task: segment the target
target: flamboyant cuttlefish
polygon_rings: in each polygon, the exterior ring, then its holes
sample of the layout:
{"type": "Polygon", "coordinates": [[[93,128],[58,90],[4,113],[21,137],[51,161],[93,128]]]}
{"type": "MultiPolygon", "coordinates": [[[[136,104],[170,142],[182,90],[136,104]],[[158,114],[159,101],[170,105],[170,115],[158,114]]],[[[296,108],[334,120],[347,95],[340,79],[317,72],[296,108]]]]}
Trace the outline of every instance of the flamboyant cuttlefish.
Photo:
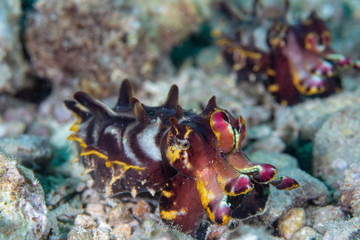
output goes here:
{"type": "Polygon", "coordinates": [[[162,191],[159,202],[160,216],[164,223],[186,233],[194,235],[200,224],[205,212],[211,221],[221,225],[227,223],[231,217],[244,219],[263,211],[268,197],[270,184],[281,190],[289,190],[298,187],[298,183],[293,179],[285,176],[276,176],[278,170],[270,164],[252,164],[241,150],[241,144],[246,134],[244,119],[240,116],[236,119],[227,111],[217,106],[215,97],[211,98],[205,108],[200,114],[184,111],[178,104],[178,89],[176,85],[172,85],[165,103],[157,107],[150,107],[142,104],[135,98],[129,81],[125,80],[122,84],[119,99],[112,109],[82,91],[74,94],[75,101],[65,101],[66,106],[73,111],[78,120],[71,128],[74,133],[68,137],[79,144],[80,160],[85,166],[85,172],[92,176],[95,188],[109,195],[125,192],[129,192],[135,197],[137,193],[147,191],[153,194],[158,191],[162,191]]]}
{"type": "Polygon", "coordinates": [[[265,81],[268,89],[273,95],[278,102],[284,105],[292,105],[300,102],[308,96],[319,96],[323,97],[332,94],[341,89],[340,69],[348,68],[352,67],[358,70],[360,69],[360,62],[349,58],[341,54],[336,53],[330,48],[331,40],[330,32],[324,22],[313,12],[307,19],[294,25],[277,21],[267,33],[267,44],[269,48],[268,52],[259,49],[251,45],[247,45],[243,44],[240,38],[234,40],[225,37],[218,39],[218,45],[221,47],[223,56],[227,63],[238,74],[239,80],[248,78],[250,74],[260,77],[265,81]]]}

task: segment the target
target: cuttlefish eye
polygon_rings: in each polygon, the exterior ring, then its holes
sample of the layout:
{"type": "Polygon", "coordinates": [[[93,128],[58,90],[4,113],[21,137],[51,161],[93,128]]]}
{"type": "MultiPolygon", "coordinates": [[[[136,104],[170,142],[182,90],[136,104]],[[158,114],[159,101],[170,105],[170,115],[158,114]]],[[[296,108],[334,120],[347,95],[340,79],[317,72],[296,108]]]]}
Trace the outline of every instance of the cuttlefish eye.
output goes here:
{"type": "Polygon", "coordinates": [[[181,150],[188,150],[190,147],[190,142],[188,140],[184,139],[183,140],[179,139],[175,136],[174,137],[174,141],[175,147],[176,147],[181,150]]]}

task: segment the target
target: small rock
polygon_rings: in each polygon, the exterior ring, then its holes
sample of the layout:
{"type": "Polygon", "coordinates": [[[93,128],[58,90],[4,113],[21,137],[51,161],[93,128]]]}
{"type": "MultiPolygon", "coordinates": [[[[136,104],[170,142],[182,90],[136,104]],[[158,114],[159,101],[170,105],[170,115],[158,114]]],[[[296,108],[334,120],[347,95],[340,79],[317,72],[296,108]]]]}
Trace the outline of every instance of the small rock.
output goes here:
{"type": "Polygon", "coordinates": [[[344,214],[339,207],[328,205],[329,206],[321,207],[309,207],[306,212],[307,218],[308,220],[309,218],[309,224],[317,231],[322,234],[323,234],[327,231],[329,226],[333,223],[340,220],[344,220],[345,219],[345,215],[344,214]]]}
{"type": "Polygon", "coordinates": [[[93,235],[93,239],[96,240],[109,240],[111,239],[110,232],[108,229],[100,228],[101,227],[97,228],[96,228],[92,230],[93,235]]]}
{"type": "Polygon", "coordinates": [[[356,240],[360,239],[360,230],[359,232],[360,226],[360,218],[356,217],[350,219],[346,221],[338,221],[333,223],[328,226],[328,230],[324,235],[323,240],[333,240],[337,239],[346,240],[356,240]]]}
{"type": "Polygon", "coordinates": [[[110,234],[108,230],[99,228],[92,229],[88,229],[78,226],[76,226],[72,228],[67,237],[68,240],[110,240],[111,238],[110,234]]]}
{"type": "Polygon", "coordinates": [[[286,147],[285,143],[283,141],[280,137],[275,134],[271,135],[273,136],[269,136],[259,140],[251,144],[248,148],[248,152],[264,151],[273,152],[279,152],[279,153],[284,151],[286,147]]]}
{"type": "Polygon", "coordinates": [[[353,106],[358,106],[360,102],[360,97],[354,93],[346,92],[342,92],[344,93],[337,94],[324,99],[316,99],[299,104],[291,108],[294,115],[300,131],[300,137],[305,140],[313,139],[318,130],[319,130],[325,121],[335,113],[345,108],[353,106]]]}
{"type": "MultiPolygon", "coordinates": [[[[210,225],[206,232],[207,232],[205,239],[222,239],[220,238],[226,239],[228,234],[229,234],[227,226],[223,225],[222,226],[215,224],[211,224],[213,225],[210,225]]],[[[198,236],[195,237],[198,238],[198,236]]]]}
{"type": "Polygon", "coordinates": [[[29,66],[27,65],[23,55],[22,46],[20,39],[20,26],[19,22],[22,15],[22,4],[20,0],[4,0],[0,2],[0,50],[0,94],[6,92],[14,93],[17,90],[22,87],[28,82],[25,76],[29,66]]]}
{"type": "Polygon", "coordinates": [[[247,240],[251,239],[258,240],[272,240],[274,239],[266,229],[266,228],[261,226],[259,227],[249,225],[240,223],[240,226],[235,230],[230,233],[228,238],[226,239],[237,240],[247,240]]]}
{"type": "Polygon", "coordinates": [[[258,151],[249,155],[249,159],[254,163],[266,163],[271,164],[275,166],[280,169],[287,168],[298,168],[298,164],[297,159],[290,155],[284,153],[270,152],[262,151],[258,151]]]}
{"type": "Polygon", "coordinates": [[[303,208],[291,208],[293,209],[289,209],[285,214],[284,212],[283,216],[279,219],[278,224],[278,230],[281,236],[282,236],[286,239],[291,239],[294,233],[304,226],[305,222],[305,212],[303,208]]]}
{"type": "Polygon", "coordinates": [[[0,152],[0,239],[46,239],[50,230],[50,222],[47,216],[48,211],[45,202],[44,193],[42,187],[39,182],[35,177],[32,171],[20,165],[14,160],[0,152]]]}
{"type": "Polygon", "coordinates": [[[116,225],[114,228],[112,233],[118,238],[121,239],[130,239],[132,232],[132,227],[129,225],[131,224],[123,223],[122,224],[116,225]]]}
{"type": "Polygon", "coordinates": [[[258,125],[265,122],[270,120],[271,116],[271,111],[267,108],[263,106],[252,106],[248,108],[243,109],[245,110],[239,109],[241,110],[237,113],[240,114],[244,117],[244,118],[246,122],[247,126],[253,126],[258,125]]]}
{"type": "Polygon", "coordinates": [[[80,226],[76,226],[71,229],[71,230],[68,234],[67,239],[70,240],[93,240],[92,233],[93,232],[89,229],[84,228],[80,226]]]}
{"type": "Polygon", "coordinates": [[[340,195],[341,193],[339,200],[341,207],[343,210],[349,212],[354,216],[360,217],[360,187],[359,189],[360,183],[360,162],[358,163],[352,164],[349,169],[344,172],[345,179],[343,181],[340,186],[340,195]]]}
{"type": "Polygon", "coordinates": [[[305,226],[300,229],[293,234],[291,239],[294,240],[322,240],[322,238],[323,236],[317,232],[313,228],[305,226]]]}
{"type": "Polygon", "coordinates": [[[100,201],[101,197],[101,195],[95,190],[91,188],[89,188],[82,193],[81,198],[82,202],[85,203],[98,203],[100,201]]]}
{"type": "Polygon", "coordinates": [[[246,129],[247,135],[246,133],[247,138],[252,139],[260,139],[264,138],[269,137],[271,136],[273,131],[272,130],[270,126],[266,124],[261,124],[261,125],[250,127],[246,129]]]}
{"type": "Polygon", "coordinates": [[[21,164],[27,167],[34,169],[38,169],[47,165],[51,161],[53,154],[53,150],[50,144],[48,139],[42,137],[30,135],[19,135],[15,137],[8,137],[0,138],[0,151],[2,151],[6,154],[13,157],[21,164]]]}
{"type": "Polygon", "coordinates": [[[316,134],[315,136],[313,150],[313,167],[314,175],[322,178],[328,184],[336,190],[338,190],[342,183],[345,176],[345,171],[349,168],[351,164],[359,161],[360,157],[360,108],[358,107],[344,109],[331,116],[322,126],[316,134]]]}
{"type": "Polygon", "coordinates": [[[132,209],[132,212],[135,217],[140,219],[143,220],[145,219],[145,215],[151,211],[151,207],[150,206],[147,202],[142,199],[140,199],[137,203],[132,209]]]}
{"type": "Polygon", "coordinates": [[[282,138],[284,142],[289,143],[294,142],[299,136],[299,127],[296,120],[295,121],[295,116],[291,108],[279,106],[275,108],[275,115],[274,124],[276,133],[282,138]]]}
{"type": "Polygon", "coordinates": [[[170,236],[164,239],[176,239],[183,240],[187,239],[188,240],[193,239],[188,235],[184,234],[178,231],[174,230],[171,229],[162,224],[160,224],[152,219],[147,219],[143,221],[142,220],[141,225],[135,229],[134,230],[133,235],[130,237],[133,239],[158,239],[157,236],[162,237],[165,235],[170,236]]]}
{"type": "Polygon", "coordinates": [[[81,182],[79,182],[79,179],[73,178],[59,178],[57,179],[53,178],[54,183],[50,184],[49,184],[51,187],[48,186],[48,192],[46,196],[47,205],[53,207],[57,207],[59,204],[64,202],[64,198],[68,198],[70,197],[77,192],[77,188],[80,183],[81,185],[81,182]]]}
{"type": "Polygon", "coordinates": [[[177,236],[176,234],[169,232],[161,232],[155,236],[154,239],[159,240],[192,240],[194,239],[188,236],[187,238],[185,235],[181,235],[177,236]]]}
{"type": "Polygon", "coordinates": [[[75,219],[74,225],[77,226],[79,226],[85,228],[94,228],[96,226],[96,222],[88,215],[84,214],[79,214],[75,219]]]}
{"type": "Polygon", "coordinates": [[[106,213],[105,212],[104,205],[99,203],[91,203],[86,206],[85,212],[89,214],[93,217],[105,216],[106,213]]]}
{"type": "Polygon", "coordinates": [[[12,121],[14,122],[9,122],[1,123],[0,126],[0,137],[11,136],[16,136],[25,132],[27,126],[26,125],[26,124],[20,121],[12,121]]]}
{"type": "Polygon", "coordinates": [[[200,68],[205,70],[211,74],[220,74],[218,73],[228,74],[228,70],[222,58],[221,53],[219,47],[211,46],[206,48],[205,48],[201,51],[199,53],[196,57],[196,62],[199,67],[200,68]]]}
{"type": "Polygon", "coordinates": [[[12,105],[8,105],[8,108],[5,110],[3,115],[6,122],[22,122],[27,125],[34,121],[36,109],[35,105],[14,100],[13,101],[14,106],[10,107],[12,105]]]}
{"type": "Polygon", "coordinates": [[[132,219],[130,212],[127,206],[123,203],[119,203],[113,208],[109,211],[108,216],[108,222],[110,226],[114,228],[115,227],[118,225],[122,224],[122,223],[131,221],[132,219]]]}
{"type": "Polygon", "coordinates": [[[70,231],[68,230],[69,226],[68,222],[72,222],[76,217],[79,214],[81,214],[85,211],[82,209],[73,208],[69,203],[65,203],[65,204],[60,205],[56,208],[48,213],[48,217],[51,222],[51,232],[52,236],[59,236],[65,232],[70,231]]]}

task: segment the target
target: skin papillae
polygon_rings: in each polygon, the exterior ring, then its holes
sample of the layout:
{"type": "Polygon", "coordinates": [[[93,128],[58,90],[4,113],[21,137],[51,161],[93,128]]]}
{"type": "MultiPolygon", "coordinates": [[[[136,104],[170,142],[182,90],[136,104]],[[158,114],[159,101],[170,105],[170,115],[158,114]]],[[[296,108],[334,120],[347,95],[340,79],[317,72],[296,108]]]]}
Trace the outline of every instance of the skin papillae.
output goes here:
{"type": "Polygon", "coordinates": [[[163,105],[156,107],[150,107],[140,103],[133,95],[133,90],[128,80],[124,80],[120,90],[120,95],[115,106],[111,108],[83,92],[77,92],[74,96],[75,101],[71,100],[65,101],[66,106],[73,112],[78,121],[70,129],[74,132],[68,137],[77,143],[79,151],[79,160],[85,167],[84,173],[90,174],[94,181],[94,187],[110,196],[124,192],[130,192],[134,197],[140,192],[149,192],[153,194],[158,191],[162,192],[159,200],[160,216],[164,223],[186,233],[194,236],[205,213],[212,222],[222,225],[227,223],[230,218],[246,219],[263,211],[268,197],[270,184],[281,190],[290,190],[300,186],[295,180],[285,176],[276,176],[278,170],[270,164],[252,164],[241,150],[241,143],[246,135],[245,122],[241,116],[235,118],[227,111],[217,106],[215,97],[211,98],[205,108],[200,114],[184,111],[178,104],[178,87],[173,84],[163,105]]]}

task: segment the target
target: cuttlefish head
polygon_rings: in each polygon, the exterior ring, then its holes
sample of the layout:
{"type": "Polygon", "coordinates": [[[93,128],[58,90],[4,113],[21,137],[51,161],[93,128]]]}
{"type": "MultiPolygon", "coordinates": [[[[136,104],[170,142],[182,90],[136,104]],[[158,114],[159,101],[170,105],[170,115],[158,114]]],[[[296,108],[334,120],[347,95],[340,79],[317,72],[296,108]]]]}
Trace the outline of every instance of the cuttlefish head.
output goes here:
{"type": "MultiPolygon", "coordinates": [[[[201,114],[192,116],[180,122],[175,118],[170,118],[170,128],[167,134],[164,148],[167,161],[178,173],[175,177],[171,178],[163,190],[160,200],[160,214],[164,222],[179,228],[184,232],[193,232],[200,224],[204,209],[211,221],[221,225],[226,224],[232,215],[232,211],[238,207],[241,201],[233,201],[242,198],[254,189],[258,190],[257,185],[272,183],[276,180],[277,169],[269,164],[252,164],[241,151],[241,143],[246,136],[245,121],[241,116],[235,118],[227,111],[216,106],[215,96],[213,97],[201,114]]],[[[294,179],[293,182],[289,181],[283,189],[295,188],[297,184],[294,179]]],[[[262,205],[259,209],[265,209],[262,205]]]]}

